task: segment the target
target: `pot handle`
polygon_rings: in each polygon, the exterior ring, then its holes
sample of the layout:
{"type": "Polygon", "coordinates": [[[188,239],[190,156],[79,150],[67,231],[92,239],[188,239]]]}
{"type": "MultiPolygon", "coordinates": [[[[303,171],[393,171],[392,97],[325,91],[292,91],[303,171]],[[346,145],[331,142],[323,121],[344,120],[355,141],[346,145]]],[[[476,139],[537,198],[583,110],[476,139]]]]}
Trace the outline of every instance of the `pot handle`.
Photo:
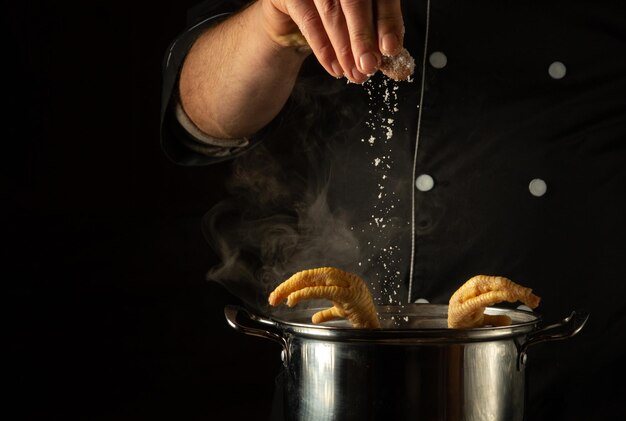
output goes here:
{"type": "Polygon", "coordinates": [[[283,348],[282,357],[284,363],[287,364],[287,354],[288,345],[286,339],[280,334],[280,330],[274,321],[257,316],[241,306],[235,305],[226,305],[224,310],[225,317],[229,325],[236,330],[248,335],[269,339],[280,344],[283,348]]]}
{"type": "Polygon", "coordinates": [[[550,341],[567,339],[577,334],[585,325],[589,317],[589,312],[580,310],[574,311],[560,322],[546,326],[529,334],[525,342],[520,345],[519,354],[518,366],[525,365],[527,358],[527,349],[531,346],[544,342],[550,341]]]}

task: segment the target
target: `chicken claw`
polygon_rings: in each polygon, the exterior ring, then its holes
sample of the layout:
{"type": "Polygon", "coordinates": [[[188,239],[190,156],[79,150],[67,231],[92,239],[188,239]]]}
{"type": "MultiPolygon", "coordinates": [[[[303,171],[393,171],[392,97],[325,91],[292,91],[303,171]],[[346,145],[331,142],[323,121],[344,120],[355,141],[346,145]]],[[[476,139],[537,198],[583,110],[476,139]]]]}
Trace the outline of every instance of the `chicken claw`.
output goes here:
{"type": "Polygon", "coordinates": [[[268,301],[270,305],[277,306],[286,299],[286,304],[291,308],[304,299],[327,299],[333,302],[334,306],[316,313],[312,317],[312,322],[317,324],[337,318],[346,318],[351,322],[353,327],[362,328],[379,328],[380,324],[372,297],[366,284],[361,278],[354,274],[330,267],[323,267],[298,272],[282,283],[269,295],[268,301]]]}
{"type": "Polygon", "coordinates": [[[448,315],[448,328],[462,328],[479,327],[487,325],[502,326],[511,324],[511,317],[504,315],[488,315],[483,313],[486,307],[504,301],[513,302],[520,301],[532,309],[536,308],[539,304],[540,298],[532,293],[532,289],[524,287],[515,283],[508,278],[497,276],[478,275],[471,278],[456,291],[449,300],[448,315]]]}

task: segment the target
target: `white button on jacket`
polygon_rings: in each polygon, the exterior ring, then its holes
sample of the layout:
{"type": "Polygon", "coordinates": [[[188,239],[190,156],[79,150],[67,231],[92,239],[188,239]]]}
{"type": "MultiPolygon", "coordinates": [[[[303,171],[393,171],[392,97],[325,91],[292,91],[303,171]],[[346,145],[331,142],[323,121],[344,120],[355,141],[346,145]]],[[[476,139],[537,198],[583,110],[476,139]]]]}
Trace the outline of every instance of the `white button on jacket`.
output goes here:
{"type": "Polygon", "coordinates": [[[447,64],[447,57],[444,53],[439,51],[434,51],[436,52],[431,53],[429,57],[429,62],[431,66],[437,69],[441,69],[445,67],[447,64]]]}
{"type": "Polygon", "coordinates": [[[528,187],[531,194],[536,197],[540,197],[544,195],[546,193],[547,189],[547,185],[545,181],[539,178],[534,178],[536,179],[531,180],[528,187]]]}
{"type": "Polygon", "coordinates": [[[561,79],[566,75],[566,71],[567,71],[566,67],[562,62],[556,61],[552,63],[551,63],[548,69],[548,72],[550,76],[554,79],[561,79]]]}
{"type": "Polygon", "coordinates": [[[422,174],[417,177],[415,182],[416,188],[420,191],[424,192],[429,191],[434,187],[434,180],[430,175],[426,174],[422,174]]]}

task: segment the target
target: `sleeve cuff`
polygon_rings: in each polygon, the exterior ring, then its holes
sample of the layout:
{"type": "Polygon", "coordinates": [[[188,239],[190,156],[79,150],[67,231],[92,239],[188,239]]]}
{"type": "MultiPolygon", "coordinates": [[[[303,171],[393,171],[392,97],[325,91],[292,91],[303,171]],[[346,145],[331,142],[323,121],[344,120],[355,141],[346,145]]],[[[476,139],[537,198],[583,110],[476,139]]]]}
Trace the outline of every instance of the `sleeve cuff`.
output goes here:
{"type": "Polygon", "coordinates": [[[208,156],[221,157],[233,155],[242,149],[248,147],[250,143],[248,138],[228,139],[217,138],[210,136],[203,132],[192,122],[183,109],[179,101],[175,99],[174,110],[176,119],[180,125],[189,135],[189,139],[182,139],[184,145],[193,151],[208,156]]]}

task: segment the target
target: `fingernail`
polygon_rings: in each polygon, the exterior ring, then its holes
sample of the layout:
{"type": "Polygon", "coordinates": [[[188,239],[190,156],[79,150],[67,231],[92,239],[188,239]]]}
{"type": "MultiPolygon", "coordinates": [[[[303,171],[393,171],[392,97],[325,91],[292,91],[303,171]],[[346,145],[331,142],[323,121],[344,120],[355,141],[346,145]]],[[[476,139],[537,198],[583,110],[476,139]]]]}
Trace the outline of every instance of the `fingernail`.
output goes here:
{"type": "Polygon", "coordinates": [[[363,83],[367,81],[368,77],[362,73],[355,67],[352,70],[352,79],[355,83],[359,83],[359,84],[363,83]]]}
{"type": "Polygon", "coordinates": [[[360,66],[362,70],[365,74],[370,74],[375,72],[378,66],[378,60],[376,56],[372,53],[366,53],[361,55],[359,60],[360,62],[360,66]]]}
{"type": "Polygon", "coordinates": [[[336,60],[335,60],[331,63],[331,67],[335,76],[339,78],[344,76],[343,70],[338,61],[336,60]]]}
{"type": "Polygon", "coordinates": [[[397,52],[400,47],[400,42],[398,38],[394,33],[388,33],[383,36],[381,44],[381,49],[384,54],[388,55],[392,55],[397,52]]]}

